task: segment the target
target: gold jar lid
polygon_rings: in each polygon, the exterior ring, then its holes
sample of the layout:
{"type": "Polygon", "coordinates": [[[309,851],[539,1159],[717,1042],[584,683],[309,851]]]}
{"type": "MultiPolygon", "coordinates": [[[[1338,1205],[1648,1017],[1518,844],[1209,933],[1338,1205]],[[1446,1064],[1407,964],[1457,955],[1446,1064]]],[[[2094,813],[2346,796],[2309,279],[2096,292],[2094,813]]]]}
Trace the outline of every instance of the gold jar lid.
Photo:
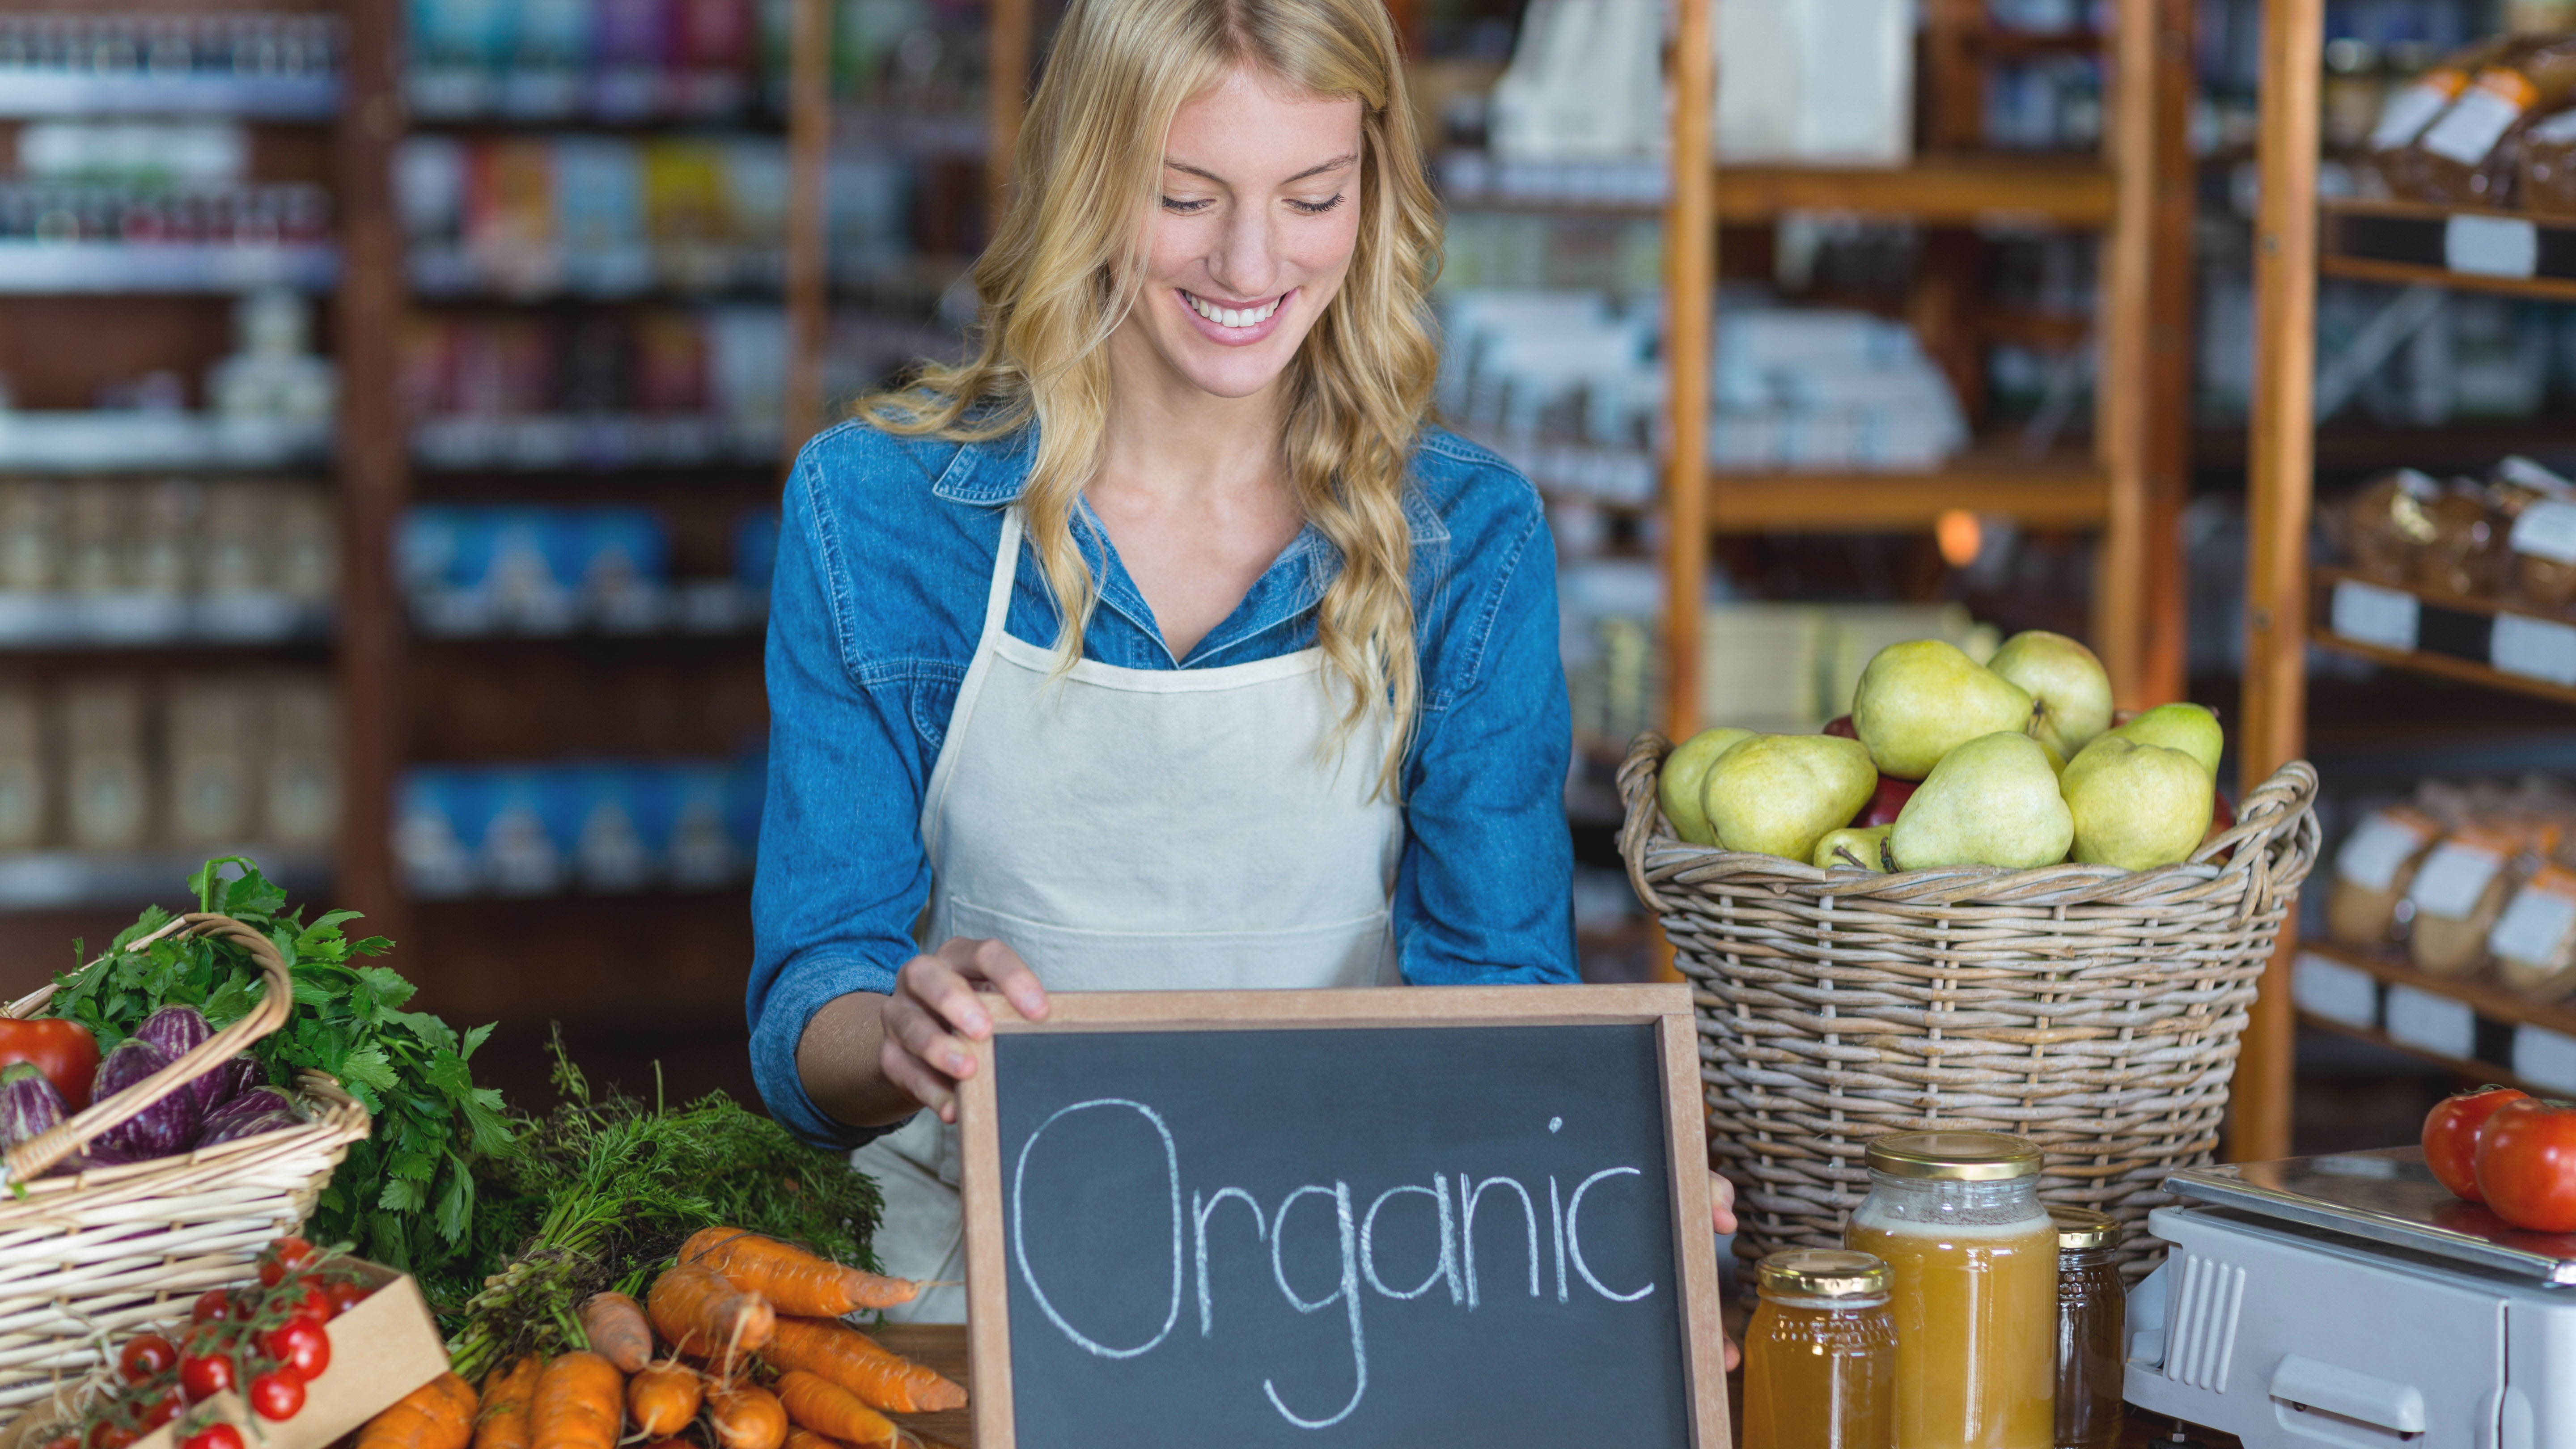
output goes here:
{"type": "Polygon", "coordinates": [[[1867,1142],[1865,1157],[1870,1170],[1901,1178],[1961,1181],[2002,1181],[2038,1176],[2043,1164],[2042,1150],[2027,1140],[2000,1134],[1968,1131],[1934,1131],[1883,1136],[1867,1142]]]}
{"type": "Polygon", "coordinates": [[[2116,1245],[2121,1233],[2120,1224],[2108,1215],[2094,1210],[2065,1206],[2049,1206],[2048,1213],[2057,1230],[2060,1251],[2101,1249],[2116,1245]]]}
{"type": "Polygon", "coordinates": [[[1829,1298],[1882,1296],[1890,1290],[1890,1270],[1884,1260],[1865,1252],[1835,1249],[1792,1249],[1775,1252],[1761,1259],[1758,1270],[1759,1286],[1764,1293],[1829,1298]]]}

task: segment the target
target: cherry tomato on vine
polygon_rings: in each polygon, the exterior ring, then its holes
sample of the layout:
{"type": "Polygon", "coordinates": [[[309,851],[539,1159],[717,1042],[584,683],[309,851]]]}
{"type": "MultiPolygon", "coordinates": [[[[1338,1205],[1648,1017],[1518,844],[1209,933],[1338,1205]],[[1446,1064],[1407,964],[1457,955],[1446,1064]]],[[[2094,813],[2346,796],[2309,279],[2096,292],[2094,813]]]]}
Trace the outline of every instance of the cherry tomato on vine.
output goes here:
{"type": "Polygon", "coordinates": [[[251,1379],[247,1393],[250,1406],[260,1417],[274,1422],[292,1419],[303,1407],[306,1395],[304,1383],[292,1371],[281,1367],[259,1373],[251,1379]]]}
{"type": "Polygon", "coordinates": [[[133,1428],[110,1422],[101,1422],[90,1430],[86,1440],[90,1449],[129,1449],[140,1437],[133,1428]]]}
{"type": "Polygon", "coordinates": [[[244,1442],[238,1430],[231,1424],[218,1421],[196,1431],[181,1441],[180,1449],[245,1449],[244,1442]]]}
{"type": "Polygon", "coordinates": [[[2576,1104],[2527,1097],[2499,1108],[2481,1133],[2476,1158],[2476,1177],[2489,1207],[2506,1222],[2527,1230],[2551,1233],[2576,1233],[2576,1104]]]}
{"type": "Polygon", "coordinates": [[[2421,1140],[2427,1163],[2437,1180],[2454,1195],[2472,1203],[2485,1201],[2475,1178],[2474,1159],[2482,1130],[2491,1117],[2509,1103],[2525,1099],[2528,1094],[2509,1088],[2492,1086],[2448,1097],[2434,1107],[2425,1120],[2421,1140]]]}
{"type": "Polygon", "coordinates": [[[237,1387],[239,1379],[238,1368],[231,1356],[221,1353],[192,1353],[181,1360],[179,1372],[182,1391],[190,1402],[202,1402],[218,1393],[237,1387]]]}
{"type": "Polygon", "coordinates": [[[302,1381],[309,1382],[323,1373],[331,1360],[331,1345],[325,1330],[318,1324],[302,1318],[291,1318],[288,1322],[261,1336],[261,1348],[302,1381]]]}
{"type": "Polygon", "coordinates": [[[127,1383],[138,1383],[175,1367],[179,1357],[176,1347],[166,1336],[148,1332],[128,1341],[119,1356],[119,1373],[127,1383]]]}
{"type": "Polygon", "coordinates": [[[344,1313],[369,1296],[369,1291],[366,1286],[353,1280],[342,1279],[328,1284],[324,1290],[335,1314],[344,1313]]]}
{"type": "Polygon", "coordinates": [[[165,1389],[156,1397],[144,1402],[138,1413],[138,1419],[143,1430],[147,1433],[173,1421],[180,1413],[182,1406],[180,1394],[174,1389],[165,1389]]]}
{"type": "Polygon", "coordinates": [[[308,1267],[318,1255],[312,1244],[299,1236],[288,1236],[278,1240],[262,1257],[259,1268],[259,1280],[263,1286],[274,1287],[291,1275],[308,1267]]]}
{"type": "Polygon", "coordinates": [[[228,1321],[238,1316],[236,1304],[226,1290],[214,1289],[203,1294],[195,1301],[190,1314],[191,1322],[199,1324],[228,1321]]]}
{"type": "Polygon", "coordinates": [[[41,1446],[40,1449],[79,1449],[79,1439],[77,1435],[71,1434],[66,1434],[58,1437],[41,1446]]]}
{"type": "Polygon", "coordinates": [[[288,1306],[289,1315],[293,1320],[306,1321],[318,1327],[338,1315],[339,1310],[332,1302],[327,1288],[319,1283],[305,1283],[302,1291],[288,1306]]]}

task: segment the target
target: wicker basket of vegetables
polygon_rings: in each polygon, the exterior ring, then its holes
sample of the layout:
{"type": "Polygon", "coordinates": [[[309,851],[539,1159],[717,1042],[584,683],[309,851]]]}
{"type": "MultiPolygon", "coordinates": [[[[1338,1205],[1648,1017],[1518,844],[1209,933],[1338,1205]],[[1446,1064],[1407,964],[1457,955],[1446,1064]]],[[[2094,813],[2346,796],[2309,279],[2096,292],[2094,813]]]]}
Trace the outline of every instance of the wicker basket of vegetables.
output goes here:
{"type": "MultiPolygon", "coordinates": [[[[120,949],[134,952],[162,939],[209,938],[245,951],[259,966],[261,987],[238,1018],[211,1032],[195,1009],[175,1006],[156,1013],[98,1064],[95,1099],[81,1108],[43,1074],[20,1065],[0,1076],[0,1139],[12,1142],[0,1159],[0,1410],[26,1405],[100,1363],[109,1342],[145,1327],[182,1321],[197,1293],[246,1278],[260,1249],[304,1220],[352,1143],[369,1136],[371,1115],[327,1074],[303,1072],[290,1091],[264,1084],[246,1049],[285,1025],[294,1004],[290,968],[275,943],[231,916],[200,911],[180,916],[120,949]]],[[[11,1003],[0,1016],[21,1021],[44,1015],[62,982],[11,1003]]]]}

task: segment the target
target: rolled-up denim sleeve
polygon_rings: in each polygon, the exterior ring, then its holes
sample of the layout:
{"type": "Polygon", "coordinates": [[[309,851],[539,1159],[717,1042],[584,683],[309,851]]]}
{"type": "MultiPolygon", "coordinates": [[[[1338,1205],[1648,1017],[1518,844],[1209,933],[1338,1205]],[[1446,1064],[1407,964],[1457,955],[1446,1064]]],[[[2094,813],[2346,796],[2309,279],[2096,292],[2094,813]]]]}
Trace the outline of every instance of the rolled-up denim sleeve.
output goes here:
{"type": "Polygon", "coordinates": [[[1395,914],[1403,977],[1414,985],[1537,983],[1577,981],[1571,909],[1572,854],[1562,803],[1571,747],[1570,714],[1560,655],[1552,539],[1534,499],[1513,512],[1491,546],[1492,565],[1455,581],[1459,591],[1445,606],[1441,645],[1429,652],[1437,673],[1425,679],[1426,707],[1407,777],[1408,838],[1399,877],[1395,914]]]}
{"type": "Polygon", "coordinates": [[[923,782],[922,751],[908,721],[911,680],[897,664],[861,682],[848,638],[857,625],[845,549],[810,449],[788,480],[764,660],[771,719],[768,776],[753,891],[754,959],[746,997],[755,1083],[772,1116],[818,1146],[856,1146],[882,1131],[838,1123],[813,1103],[797,1071],[797,1047],[813,1014],[833,998],[856,992],[891,992],[897,970],[915,949],[909,932],[929,890],[930,874],[917,826],[923,782]]]}

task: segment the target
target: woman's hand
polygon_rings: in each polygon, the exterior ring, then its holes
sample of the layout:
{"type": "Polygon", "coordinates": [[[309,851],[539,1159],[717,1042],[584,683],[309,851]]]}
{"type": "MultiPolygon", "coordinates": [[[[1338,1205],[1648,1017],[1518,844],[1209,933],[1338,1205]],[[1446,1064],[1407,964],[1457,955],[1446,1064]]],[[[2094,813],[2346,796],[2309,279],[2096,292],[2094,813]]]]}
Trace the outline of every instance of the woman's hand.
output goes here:
{"type": "Polygon", "coordinates": [[[1025,962],[1003,941],[957,937],[942,944],[934,953],[914,957],[900,969],[894,990],[883,1007],[880,1067],[884,1077],[936,1112],[944,1123],[956,1122],[955,1084],[975,1070],[969,1042],[986,1040],[993,1030],[990,1014],[976,998],[979,988],[997,989],[1026,1020],[1043,1020],[1049,1011],[1045,990],[1025,962]]]}
{"type": "MultiPolygon", "coordinates": [[[[1734,1233],[1739,1227],[1734,1211],[1735,1192],[1731,1182],[1716,1172],[1710,1172],[1710,1188],[1714,1232],[1722,1236],[1734,1233]]],[[[1737,1344],[1730,1337],[1723,1340],[1724,1369],[1732,1371],[1738,1367],[1741,1355],[1737,1344]]]]}

